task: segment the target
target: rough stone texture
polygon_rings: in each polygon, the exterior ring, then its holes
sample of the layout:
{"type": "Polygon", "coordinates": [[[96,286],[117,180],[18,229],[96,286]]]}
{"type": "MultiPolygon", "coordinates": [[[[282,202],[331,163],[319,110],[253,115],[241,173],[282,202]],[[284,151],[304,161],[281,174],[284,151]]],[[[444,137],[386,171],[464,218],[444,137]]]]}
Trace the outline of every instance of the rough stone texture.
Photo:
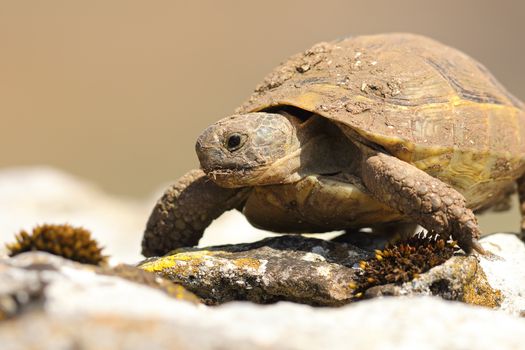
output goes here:
{"type": "Polygon", "coordinates": [[[411,281],[398,285],[389,284],[370,288],[365,293],[365,297],[392,296],[431,295],[439,296],[445,299],[450,300],[462,301],[466,303],[495,308],[500,306],[503,298],[500,291],[491,287],[483,270],[480,266],[477,257],[471,255],[469,256],[457,256],[453,257],[443,264],[435,267],[411,281]]]}
{"type": "Polygon", "coordinates": [[[492,287],[500,290],[503,297],[503,301],[501,305],[501,309],[511,314],[525,317],[525,245],[516,235],[512,234],[499,233],[485,237],[482,241],[484,248],[497,256],[492,259],[480,258],[480,264],[487,276],[489,282],[492,287]]]}
{"type": "MultiPolygon", "coordinates": [[[[222,349],[228,348],[243,349],[337,349],[360,348],[373,349],[396,348],[419,348],[423,343],[427,349],[451,348],[456,349],[513,349],[522,347],[525,319],[511,316],[503,312],[447,301],[432,297],[390,297],[367,300],[338,308],[318,308],[284,302],[263,306],[250,303],[234,302],[215,307],[208,307],[171,297],[163,291],[140,283],[132,283],[107,272],[95,273],[98,268],[89,267],[44,253],[26,253],[0,262],[0,305],[5,306],[7,293],[18,307],[16,315],[0,322],[0,342],[2,350],[35,349],[111,349],[115,348],[136,349],[170,349],[177,348],[222,349]]],[[[339,256],[324,252],[327,259],[335,259],[339,256]]],[[[494,237],[494,244],[501,244],[501,237],[494,237]]],[[[118,276],[126,275],[121,271],[115,271],[118,276]]]]}
{"type": "MultiPolygon", "coordinates": [[[[97,306],[103,301],[111,305],[125,307],[128,302],[143,302],[127,297],[126,288],[132,288],[136,285],[143,287],[147,286],[150,293],[159,291],[177,299],[185,300],[197,303],[199,299],[179,285],[174,284],[146,271],[127,265],[122,265],[112,268],[81,264],[43,252],[27,252],[12,258],[0,260],[0,320],[16,316],[27,308],[34,308],[38,305],[48,307],[48,301],[58,298],[63,298],[64,302],[75,303],[79,297],[84,294],[90,295],[95,298],[104,296],[103,300],[97,300],[97,306]]],[[[89,304],[84,303],[82,307],[89,308],[89,304]]]]}
{"type": "MultiPolygon", "coordinates": [[[[426,297],[372,299],[336,309],[318,308],[284,302],[264,306],[246,303],[234,302],[218,307],[204,307],[168,298],[162,293],[147,303],[129,303],[124,307],[114,307],[92,289],[89,293],[79,293],[74,296],[75,305],[64,298],[50,300],[47,307],[39,311],[28,312],[17,318],[0,323],[0,341],[3,350],[28,349],[165,349],[386,349],[394,348],[417,349],[423,344],[428,349],[517,349],[523,347],[523,332],[525,328],[525,320],[487,309],[426,297]]],[[[125,295],[130,299],[140,295],[144,297],[146,292],[133,287],[126,290],[125,295]]]]}
{"type": "Polygon", "coordinates": [[[165,257],[149,259],[140,266],[145,270],[158,273],[183,285],[212,304],[236,300],[248,300],[260,303],[266,303],[281,300],[286,300],[316,305],[339,305],[349,302],[355,292],[352,283],[358,270],[357,265],[363,259],[370,258],[373,254],[349,245],[298,236],[289,235],[265,239],[256,243],[212,247],[195,250],[181,250],[165,257]]]}
{"type": "MultiPolygon", "coordinates": [[[[221,303],[233,300],[248,300],[259,303],[264,303],[285,300],[315,305],[333,306],[348,303],[356,299],[357,291],[362,287],[356,283],[361,272],[359,261],[372,258],[373,254],[350,245],[296,236],[280,236],[249,244],[233,245],[187,250],[179,250],[170,255],[145,261],[140,267],[148,271],[155,272],[183,285],[212,304],[221,303]]],[[[490,286],[475,256],[456,256],[442,265],[433,268],[412,281],[399,285],[386,285],[373,287],[364,292],[364,297],[373,297],[385,295],[437,295],[449,300],[457,300],[490,307],[497,307],[501,301],[501,294],[490,286]]]]}

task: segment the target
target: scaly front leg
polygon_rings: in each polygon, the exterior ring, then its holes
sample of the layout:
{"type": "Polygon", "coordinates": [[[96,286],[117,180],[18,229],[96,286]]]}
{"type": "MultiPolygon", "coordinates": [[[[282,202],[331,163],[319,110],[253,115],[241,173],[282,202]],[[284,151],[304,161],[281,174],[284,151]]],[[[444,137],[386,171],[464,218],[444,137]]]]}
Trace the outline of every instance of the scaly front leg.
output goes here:
{"type": "Polygon", "coordinates": [[[147,223],[142,242],[142,254],[147,257],[163,255],[176,248],[192,246],[197,245],[207,226],[225,211],[241,206],[249,192],[250,188],[223,188],[218,186],[206,176],[202,170],[195,169],[189,172],[182,177],[173,185],[169,187],[154,208],[147,223]]]}
{"type": "Polygon", "coordinates": [[[457,191],[448,185],[417,168],[395,157],[382,153],[376,153],[364,158],[362,165],[362,180],[374,198],[386,204],[411,218],[426,229],[444,236],[452,235],[462,249],[467,253],[471,253],[472,249],[484,254],[485,252],[477,240],[480,236],[480,232],[475,215],[466,205],[465,198],[457,191]]]}

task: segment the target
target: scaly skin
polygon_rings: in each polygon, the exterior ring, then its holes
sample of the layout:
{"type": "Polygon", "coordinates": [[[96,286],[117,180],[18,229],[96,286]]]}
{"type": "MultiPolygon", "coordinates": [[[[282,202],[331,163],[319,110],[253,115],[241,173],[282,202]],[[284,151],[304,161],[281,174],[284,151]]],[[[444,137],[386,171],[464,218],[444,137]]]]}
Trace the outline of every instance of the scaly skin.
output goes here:
{"type": "Polygon", "coordinates": [[[238,207],[243,203],[250,188],[224,188],[217,185],[206,176],[202,170],[195,169],[189,172],[179,179],[175,184],[168,188],[153,210],[147,224],[142,243],[142,254],[147,257],[163,255],[174,249],[196,245],[211,222],[226,211],[238,207]]]}
{"type": "Polygon", "coordinates": [[[466,205],[465,198],[457,191],[448,185],[407,163],[395,157],[380,153],[365,158],[362,165],[362,180],[373,197],[408,216],[428,230],[444,236],[452,235],[459,245],[466,253],[470,253],[474,249],[482,254],[486,253],[476,240],[480,237],[480,232],[475,215],[466,205]]]}

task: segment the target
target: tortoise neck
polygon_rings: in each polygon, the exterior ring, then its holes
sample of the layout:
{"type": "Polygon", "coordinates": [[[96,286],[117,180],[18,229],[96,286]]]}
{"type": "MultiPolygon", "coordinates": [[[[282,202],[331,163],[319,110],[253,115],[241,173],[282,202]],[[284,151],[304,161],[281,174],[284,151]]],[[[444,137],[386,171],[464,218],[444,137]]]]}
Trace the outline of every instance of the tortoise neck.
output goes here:
{"type": "Polygon", "coordinates": [[[310,175],[319,175],[344,173],[351,174],[355,174],[361,159],[362,152],[359,149],[341,130],[336,123],[321,116],[313,115],[297,127],[297,136],[301,145],[299,174],[301,178],[310,175]]]}

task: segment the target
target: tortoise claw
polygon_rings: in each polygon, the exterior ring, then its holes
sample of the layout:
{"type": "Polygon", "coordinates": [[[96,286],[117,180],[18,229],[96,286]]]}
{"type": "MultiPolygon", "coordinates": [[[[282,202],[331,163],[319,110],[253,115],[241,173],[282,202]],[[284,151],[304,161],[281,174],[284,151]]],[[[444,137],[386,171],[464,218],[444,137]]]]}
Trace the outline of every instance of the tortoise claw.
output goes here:
{"type": "Polygon", "coordinates": [[[488,255],[488,253],[481,245],[477,239],[472,239],[471,243],[472,247],[472,249],[479,253],[480,254],[486,256],[488,255]]]}
{"type": "Polygon", "coordinates": [[[475,251],[481,255],[482,255],[486,256],[488,253],[481,245],[477,239],[478,238],[470,237],[459,237],[452,235],[452,238],[456,240],[457,244],[466,254],[470,254],[474,251],[475,251]]]}

